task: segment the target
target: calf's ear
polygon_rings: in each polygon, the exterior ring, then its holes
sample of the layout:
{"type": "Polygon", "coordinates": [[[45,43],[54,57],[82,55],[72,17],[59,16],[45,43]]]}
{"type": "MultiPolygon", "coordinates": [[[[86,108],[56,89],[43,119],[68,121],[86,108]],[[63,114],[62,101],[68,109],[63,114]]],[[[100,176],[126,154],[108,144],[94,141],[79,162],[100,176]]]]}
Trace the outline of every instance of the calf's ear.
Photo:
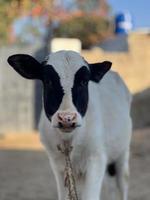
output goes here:
{"type": "Polygon", "coordinates": [[[42,66],[36,59],[29,55],[25,54],[17,54],[10,56],[7,61],[8,61],[8,62],[14,69],[16,71],[22,76],[25,78],[30,79],[41,79],[42,77],[42,66]]]}
{"type": "Polygon", "coordinates": [[[108,71],[110,70],[112,63],[108,61],[106,61],[99,63],[89,64],[90,72],[91,70],[91,75],[90,80],[91,80],[98,83],[103,77],[107,72],[108,71]]]}

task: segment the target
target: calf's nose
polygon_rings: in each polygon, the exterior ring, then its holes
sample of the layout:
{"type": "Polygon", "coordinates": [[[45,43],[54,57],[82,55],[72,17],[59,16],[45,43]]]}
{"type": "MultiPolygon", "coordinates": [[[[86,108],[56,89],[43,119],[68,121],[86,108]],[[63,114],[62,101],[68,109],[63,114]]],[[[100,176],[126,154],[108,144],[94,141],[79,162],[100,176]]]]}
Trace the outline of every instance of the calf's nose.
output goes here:
{"type": "Polygon", "coordinates": [[[75,127],[77,123],[77,113],[73,112],[60,112],[57,114],[58,124],[60,128],[74,128],[75,128],[75,127]]]}

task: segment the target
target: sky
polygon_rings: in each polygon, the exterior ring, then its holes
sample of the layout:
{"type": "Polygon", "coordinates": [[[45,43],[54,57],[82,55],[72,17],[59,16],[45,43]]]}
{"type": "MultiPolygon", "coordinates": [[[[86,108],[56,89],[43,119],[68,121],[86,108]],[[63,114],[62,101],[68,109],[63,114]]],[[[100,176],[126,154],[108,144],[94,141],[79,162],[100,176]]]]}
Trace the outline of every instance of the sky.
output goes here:
{"type": "Polygon", "coordinates": [[[124,11],[129,11],[132,17],[133,21],[133,27],[134,29],[141,28],[149,27],[150,29],[150,0],[108,0],[108,2],[112,9],[112,14],[113,14],[124,11]]]}

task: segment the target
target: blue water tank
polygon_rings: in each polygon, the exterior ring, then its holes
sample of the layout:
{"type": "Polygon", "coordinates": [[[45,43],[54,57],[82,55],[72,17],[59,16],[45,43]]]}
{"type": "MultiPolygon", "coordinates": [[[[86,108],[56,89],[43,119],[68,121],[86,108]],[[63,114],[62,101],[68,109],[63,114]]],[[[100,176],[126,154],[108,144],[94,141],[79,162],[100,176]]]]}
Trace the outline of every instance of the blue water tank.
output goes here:
{"type": "Polygon", "coordinates": [[[115,17],[115,33],[118,34],[128,34],[129,32],[130,31],[131,31],[133,25],[132,22],[132,18],[129,12],[124,12],[117,14],[115,17]]]}

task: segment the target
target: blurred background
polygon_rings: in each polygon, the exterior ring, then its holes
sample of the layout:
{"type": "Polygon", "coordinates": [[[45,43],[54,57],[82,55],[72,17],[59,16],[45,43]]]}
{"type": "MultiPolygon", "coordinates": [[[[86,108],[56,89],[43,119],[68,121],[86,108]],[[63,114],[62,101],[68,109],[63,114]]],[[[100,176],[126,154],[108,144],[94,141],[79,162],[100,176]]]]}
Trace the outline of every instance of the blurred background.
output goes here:
{"type": "Polygon", "coordinates": [[[11,54],[22,53],[33,55],[38,61],[43,61],[48,54],[62,49],[74,50],[82,54],[85,59],[89,62],[97,62],[106,60],[110,60],[113,64],[112,69],[120,73],[133,95],[131,114],[133,121],[133,137],[131,147],[131,174],[129,199],[134,200],[149,200],[150,196],[149,186],[150,182],[150,122],[150,17],[150,0],[144,0],[77,0],[0,0],[0,200],[41,200],[56,199],[56,191],[53,176],[49,169],[48,160],[39,141],[38,131],[37,128],[42,105],[42,87],[40,81],[31,81],[23,79],[11,68],[7,65],[7,59],[11,54]]]}

